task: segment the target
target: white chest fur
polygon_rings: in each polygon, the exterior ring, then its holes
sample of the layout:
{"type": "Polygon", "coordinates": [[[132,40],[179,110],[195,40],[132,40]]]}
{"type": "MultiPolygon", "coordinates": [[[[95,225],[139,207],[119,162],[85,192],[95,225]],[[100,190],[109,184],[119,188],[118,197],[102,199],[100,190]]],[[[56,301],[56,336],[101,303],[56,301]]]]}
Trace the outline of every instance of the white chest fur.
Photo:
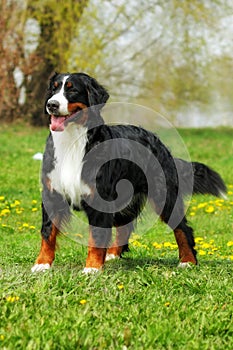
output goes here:
{"type": "Polygon", "coordinates": [[[82,181],[81,176],[83,164],[83,159],[85,152],[85,148],[87,141],[87,128],[77,126],[77,124],[71,123],[61,132],[52,132],[52,134],[54,145],[55,167],[49,175],[48,175],[51,181],[51,188],[63,195],[63,197],[70,201],[72,205],[79,207],[82,195],[90,194],[90,188],[82,181]]]}

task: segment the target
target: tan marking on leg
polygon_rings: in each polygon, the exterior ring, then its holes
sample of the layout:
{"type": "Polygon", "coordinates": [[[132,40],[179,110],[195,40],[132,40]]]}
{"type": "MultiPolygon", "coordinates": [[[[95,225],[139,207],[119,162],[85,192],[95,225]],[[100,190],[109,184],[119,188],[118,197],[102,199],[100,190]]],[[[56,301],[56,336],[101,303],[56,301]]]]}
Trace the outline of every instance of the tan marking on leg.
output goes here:
{"type": "Polygon", "coordinates": [[[179,251],[179,257],[181,262],[184,263],[188,262],[192,263],[196,265],[197,263],[197,261],[190,247],[189,246],[187,239],[184,233],[181,229],[175,229],[174,232],[176,240],[178,245],[179,251]]]}
{"type": "Polygon", "coordinates": [[[91,228],[90,229],[89,235],[88,250],[88,255],[86,261],[86,268],[93,268],[100,269],[104,264],[107,248],[101,248],[95,247],[95,242],[93,238],[91,228]]]}
{"type": "Polygon", "coordinates": [[[102,248],[88,247],[88,254],[86,262],[86,268],[90,268],[88,267],[100,269],[103,266],[105,259],[107,249],[106,248],[102,248]]]}
{"type": "Polygon", "coordinates": [[[126,226],[116,227],[116,238],[114,242],[112,243],[111,247],[107,250],[107,254],[109,255],[112,254],[116,256],[116,257],[120,257],[123,249],[123,246],[127,244],[131,233],[131,229],[129,225],[124,225],[126,226]]]}
{"type": "Polygon", "coordinates": [[[47,264],[47,263],[51,265],[55,257],[56,239],[56,237],[59,232],[59,231],[55,225],[53,223],[51,233],[48,240],[46,240],[43,238],[42,237],[41,248],[38,258],[36,260],[36,264],[47,264]]]}

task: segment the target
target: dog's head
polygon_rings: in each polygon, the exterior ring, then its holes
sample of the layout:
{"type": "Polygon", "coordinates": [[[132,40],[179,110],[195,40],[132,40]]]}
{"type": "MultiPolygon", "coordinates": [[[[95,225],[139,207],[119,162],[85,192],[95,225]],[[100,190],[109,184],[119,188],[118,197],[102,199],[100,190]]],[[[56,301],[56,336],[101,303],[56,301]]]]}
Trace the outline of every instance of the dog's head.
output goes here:
{"type": "Polygon", "coordinates": [[[58,131],[63,131],[66,124],[76,116],[80,111],[87,110],[90,106],[93,114],[91,115],[100,116],[99,112],[108,99],[109,96],[106,90],[93,78],[84,73],[62,74],[55,73],[50,80],[45,105],[45,113],[51,115],[51,130],[58,131]]]}

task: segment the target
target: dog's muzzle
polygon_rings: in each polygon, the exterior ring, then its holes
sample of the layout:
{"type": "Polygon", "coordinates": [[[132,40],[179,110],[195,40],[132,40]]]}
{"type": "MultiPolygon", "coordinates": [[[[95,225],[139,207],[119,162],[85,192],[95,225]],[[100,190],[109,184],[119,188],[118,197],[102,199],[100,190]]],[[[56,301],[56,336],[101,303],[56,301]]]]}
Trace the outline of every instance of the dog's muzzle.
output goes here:
{"type": "Polygon", "coordinates": [[[56,100],[49,100],[46,105],[47,111],[48,109],[49,114],[55,115],[59,115],[59,111],[60,103],[56,100]]]}

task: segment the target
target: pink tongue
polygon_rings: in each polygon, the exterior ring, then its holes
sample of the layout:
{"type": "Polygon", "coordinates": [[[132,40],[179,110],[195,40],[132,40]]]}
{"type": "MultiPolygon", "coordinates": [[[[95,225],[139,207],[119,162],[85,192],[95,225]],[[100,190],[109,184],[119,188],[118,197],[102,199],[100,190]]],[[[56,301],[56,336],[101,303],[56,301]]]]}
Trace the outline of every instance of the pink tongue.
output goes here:
{"type": "Polygon", "coordinates": [[[64,117],[57,117],[52,115],[51,118],[51,122],[50,129],[53,131],[63,131],[64,129],[64,122],[66,119],[65,115],[64,117]]]}

